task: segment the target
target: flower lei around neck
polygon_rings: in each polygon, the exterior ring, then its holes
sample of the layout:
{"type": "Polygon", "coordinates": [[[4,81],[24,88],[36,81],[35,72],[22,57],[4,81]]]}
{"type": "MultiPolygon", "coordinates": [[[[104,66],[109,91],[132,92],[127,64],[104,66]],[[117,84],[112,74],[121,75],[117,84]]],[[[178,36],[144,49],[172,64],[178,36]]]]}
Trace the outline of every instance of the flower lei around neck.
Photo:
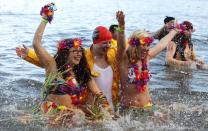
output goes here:
{"type": "Polygon", "coordinates": [[[59,51],[64,49],[68,49],[73,48],[71,47],[77,48],[81,47],[82,43],[82,40],[79,38],[76,38],[72,39],[66,39],[62,40],[59,42],[58,43],[57,47],[59,51]]]}
{"type": "Polygon", "coordinates": [[[149,82],[151,75],[148,68],[147,61],[145,60],[141,60],[142,62],[142,70],[140,73],[140,69],[138,65],[139,64],[132,64],[130,68],[130,69],[134,69],[130,71],[132,72],[129,71],[129,72],[128,76],[131,76],[129,75],[133,74],[135,75],[135,79],[134,77],[133,80],[128,77],[129,79],[128,80],[129,83],[136,84],[136,88],[139,93],[145,92],[147,87],[147,83],[149,82]]]}
{"type": "Polygon", "coordinates": [[[48,84],[44,86],[43,99],[44,100],[46,100],[47,96],[52,93],[59,94],[67,94],[71,95],[72,103],[72,104],[76,105],[83,101],[85,98],[87,94],[87,87],[79,84],[74,76],[71,72],[72,68],[69,64],[65,64],[67,65],[64,65],[65,71],[57,74],[52,75],[52,74],[48,77],[47,78],[45,83],[49,83],[48,84]],[[66,74],[66,78],[64,79],[57,79],[57,77],[63,75],[61,74],[66,74]]]}
{"type": "MultiPolygon", "coordinates": [[[[128,80],[129,83],[136,84],[136,88],[139,93],[141,93],[145,92],[147,87],[147,83],[149,82],[151,75],[148,68],[147,60],[145,59],[141,59],[142,65],[142,69],[140,73],[140,69],[138,65],[139,64],[131,64],[131,68],[130,66],[131,71],[129,71],[128,77],[129,79],[128,80]],[[135,78],[131,79],[129,78],[131,75],[135,75],[135,78]]],[[[132,45],[136,46],[140,45],[145,46],[143,45],[148,45],[148,46],[152,43],[154,39],[150,37],[145,37],[140,39],[136,39],[134,38],[129,40],[129,44],[132,45]]]]}

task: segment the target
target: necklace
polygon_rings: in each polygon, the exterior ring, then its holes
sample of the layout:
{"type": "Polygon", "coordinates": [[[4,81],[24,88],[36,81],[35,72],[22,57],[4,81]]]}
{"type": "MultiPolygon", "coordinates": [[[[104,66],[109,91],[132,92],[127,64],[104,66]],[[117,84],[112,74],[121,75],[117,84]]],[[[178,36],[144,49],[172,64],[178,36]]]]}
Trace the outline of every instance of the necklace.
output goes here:
{"type": "Polygon", "coordinates": [[[139,64],[131,64],[130,71],[129,69],[128,76],[128,82],[134,84],[136,84],[136,88],[139,93],[144,92],[145,92],[147,87],[147,82],[148,84],[151,75],[148,68],[147,63],[147,61],[146,60],[142,60],[142,69],[140,73],[140,69],[138,65],[139,64]]]}

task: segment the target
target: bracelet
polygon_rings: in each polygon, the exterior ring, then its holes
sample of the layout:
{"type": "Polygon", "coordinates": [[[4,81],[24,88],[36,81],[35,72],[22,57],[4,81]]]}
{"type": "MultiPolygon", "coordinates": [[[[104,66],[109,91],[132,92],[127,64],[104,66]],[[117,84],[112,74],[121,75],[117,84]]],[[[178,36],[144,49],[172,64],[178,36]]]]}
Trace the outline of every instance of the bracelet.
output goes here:
{"type": "Polygon", "coordinates": [[[42,17],[42,22],[46,24],[48,23],[48,20],[43,18],[42,17]]]}
{"type": "Polygon", "coordinates": [[[122,33],[124,32],[124,28],[118,27],[116,28],[115,28],[117,32],[122,33]]]}

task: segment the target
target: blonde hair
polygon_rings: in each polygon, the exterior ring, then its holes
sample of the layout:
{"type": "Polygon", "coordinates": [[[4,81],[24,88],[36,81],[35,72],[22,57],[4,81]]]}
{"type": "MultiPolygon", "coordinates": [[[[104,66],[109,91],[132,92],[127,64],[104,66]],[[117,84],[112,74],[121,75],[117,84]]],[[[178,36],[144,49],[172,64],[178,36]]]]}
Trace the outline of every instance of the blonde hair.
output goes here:
{"type": "MultiPolygon", "coordinates": [[[[136,61],[141,59],[142,54],[141,49],[141,47],[137,45],[129,45],[129,46],[126,53],[127,53],[128,59],[129,57],[129,62],[131,63],[135,63],[136,61]]],[[[134,31],[130,36],[129,39],[140,39],[145,37],[149,37],[149,33],[147,31],[143,30],[138,30],[134,31]]]]}

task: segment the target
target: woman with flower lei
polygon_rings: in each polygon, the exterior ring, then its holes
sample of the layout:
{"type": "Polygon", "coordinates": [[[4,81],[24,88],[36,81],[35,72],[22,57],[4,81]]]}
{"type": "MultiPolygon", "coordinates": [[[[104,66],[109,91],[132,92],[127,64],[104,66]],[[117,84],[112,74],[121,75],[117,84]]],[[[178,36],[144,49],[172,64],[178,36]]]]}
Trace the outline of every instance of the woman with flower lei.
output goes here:
{"type": "MultiPolygon", "coordinates": [[[[55,4],[51,3],[43,7],[41,11],[42,20],[35,33],[33,41],[33,46],[36,53],[40,61],[45,69],[46,75],[47,77],[43,87],[43,101],[37,106],[41,108],[35,108],[34,111],[38,112],[41,110],[47,114],[53,114],[61,111],[62,112],[64,111],[73,112],[74,108],[75,110],[81,109],[86,112],[92,115],[94,113],[89,108],[85,109],[86,100],[89,92],[90,92],[94,95],[99,107],[101,107],[111,113],[112,111],[108,103],[106,98],[97,86],[94,80],[91,76],[89,70],[87,66],[87,62],[84,53],[84,48],[82,48],[82,43],[81,39],[77,38],[64,39],[58,42],[57,48],[57,52],[53,58],[42,45],[42,37],[48,21],[50,24],[53,18],[55,4]]],[[[60,118],[61,116],[57,117],[60,118]]]]}
{"type": "Polygon", "coordinates": [[[194,50],[194,46],[192,40],[192,34],[194,31],[194,29],[192,23],[188,21],[185,21],[180,24],[178,24],[176,25],[178,29],[182,30],[181,31],[180,33],[176,35],[172,42],[168,45],[166,55],[166,61],[169,66],[179,68],[206,68],[207,65],[202,61],[196,58],[196,54],[194,50]]]}
{"type": "Polygon", "coordinates": [[[124,17],[125,17],[122,11],[118,11],[116,14],[117,21],[119,26],[117,30],[118,32],[118,51],[117,49],[118,57],[118,63],[121,81],[122,93],[121,102],[121,106],[124,108],[140,108],[142,109],[147,108],[152,106],[152,101],[149,92],[148,83],[151,76],[149,70],[148,66],[149,60],[153,58],[160,52],[164,49],[165,49],[168,44],[176,34],[177,34],[178,30],[171,30],[170,33],[160,40],[160,42],[150,49],[149,46],[153,41],[153,38],[150,37],[149,33],[143,30],[137,30],[133,32],[128,41],[129,45],[129,46],[126,50],[125,37],[125,22],[124,17]]]}

